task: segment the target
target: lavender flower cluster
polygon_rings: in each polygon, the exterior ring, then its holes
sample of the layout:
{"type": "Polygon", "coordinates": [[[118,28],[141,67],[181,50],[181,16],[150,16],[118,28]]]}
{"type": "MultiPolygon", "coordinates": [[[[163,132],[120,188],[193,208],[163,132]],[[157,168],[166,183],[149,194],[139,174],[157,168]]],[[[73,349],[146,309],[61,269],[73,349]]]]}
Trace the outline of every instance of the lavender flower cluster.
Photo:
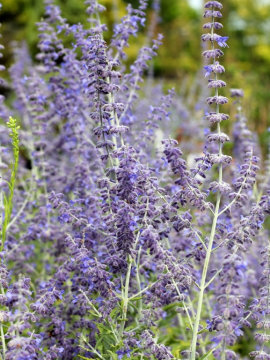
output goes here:
{"type": "Polygon", "coordinates": [[[206,1],[204,16],[207,20],[203,27],[207,32],[202,36],[205,78],[199,73],[188,98],[183,98],[172,89],[167,94],[153,79],[153,61],[163,37],[155,34],[159,19],[160,3],[156,0],[152,3],[152,19],[145,44],[130,67],[126,66],[126,49],[130,41],[146,23],[148,0],[140,0],[137,9],[128,4],[126,14],[115,26],[110,42],[105,41],[106,24],[102,22],[106,17],[106,9],[96,0],[84,0],[89,25],[69,24],[52,0],[44,0],[45,18],[37,24],[39,33],[38,54],[34,62],[25,45],[14,45],[14,64],[9,68],[10,82],[1,81],[1,86],[13,91],[12,101],[0,96],[0,112],[3,123],[11,116],[19,120],[20,129],[12,119],[10,123],[14,155],[10,150],[10,138],[5,126],[1,124],[0,145],[1,188],[0,193],[1,220],[0,285],[0,358],[4,360],[63,360],[80,359],[125,360],[215,359],[222,360],[249,359],[270,360],[270,256],[269,233],[265,220],[270,213],[270,159],[263,162],[256,136],[248,128],[241,89],[231,89],[235,116],[233,121],[222,109],[229,100],[224,96],[226,83],[219,78],[226,71],[219,61],[227,45],[228,37],[215,33],[221,30],[222,4],[217,1],[206,1]],[[222,130],[223,122],[231,122],[232,152],[227,155],[225,143],[231,140],[222,130]],[[181,134],[176,135],[175,127],[181,128],[181,134]],[[19,163],[13,162],[19,152],[19,163]]]}

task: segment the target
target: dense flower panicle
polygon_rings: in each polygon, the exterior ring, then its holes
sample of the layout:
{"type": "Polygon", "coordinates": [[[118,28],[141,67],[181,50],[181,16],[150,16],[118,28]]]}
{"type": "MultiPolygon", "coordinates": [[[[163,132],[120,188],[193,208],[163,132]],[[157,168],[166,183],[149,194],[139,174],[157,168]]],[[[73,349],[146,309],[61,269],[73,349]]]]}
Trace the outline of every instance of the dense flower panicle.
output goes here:
{"type": "Polygon", "coordinates": [[[135,239],[134,235],[133,228],[135,225],[132,214],[129,208],[128,207],[123,205],[122,210],[118,211],[117,218],[117,225],[116,223],[117,229],[117,242],[118,250],[123,252],[125,254],[130,254],[134,245],[135,239]]]}
{"type": "Polygon", "coordinates": [[[231,97],[235,99],[234,102],[237,110],[236,121],[234,125],[233,132],[233,138],[235,146],[235,157],[238,163],[248,163],[247,158],[248,154],[252,153],[254,157],[256,164],[254,170],[257,172],[259,169],[258,164],[259,166],[258,152],[255,139],[247,124],[247,119],[243,113],[242,104],[242,98],[244,97],[244,93],[242,89],[231,89],[231,97]]]}
{"type": "Polygon", "coordinates": [[[263,358],[267,359],[267,354],[265,351],[269,352],[269,346],[268,348],[269,338],[269,317],[270,313],[269,308],[269,245],[263,250],[261,250],[261,258],[260,265],[262,266],[263,270],[261,281],[262,286],[259,291],[259,299],[255,299],[251,305],[251,310],[254,314],[253,316],[256,322],[257,326],[257,332],[254,337],[256,341],[260,346],[260,351],[252,351],[250,354],[251,357],[257,359],[263,358]]]}
{"type": "MultiPolygon", "coordinates": [[[[154,144],[158,149],[159,143],[156,135],[161,131],[166,135],[167,126],[172,120],[170,116],[170,110],[175,99],[175,93],[174,89],[169,90],[168,94],[164,95],[161,89],[154,89],[156,96],[156,101],[149,106],[149,100],[146,92],[146,97],[143,104],[141,102],[141,107],[143,111],[147,111],[147,119],[144,128],[138,127],[135,132],[135,126],[140,124],[134,124],[133,129],[136,134],[134,140],[138,144],[140,148],[140,156],[142,163],[146,157],[146,153],[151,150],[154,144]],[[159,92],[161,93],[159,97],[159,92]],[[145,106],[145,109],[142,107],[145,106]]],[[[154,157],[152,162],[146,159],[149,163],[150,168],[156,167],[158,161],[154,157]]]]}
{"type": "Polygon", "coordinates": [[[258,157],[253,155],[252,152],[247,152],[244,157],[245,162],[240,168],[240,177],[238,177],[233,185],[234,189],[238,192],[240,188],[243,189],[251,189],[252,187],[255,183],[256,179],[256,175],[259,169],[258,165],[257,165],[259,161],[258,157]]]}
{"type": "Polygon", "coordinates": [[[121,84],[121,88],[123,91],[121,98],[121,101],[125,102],[125,108],[119,119],[124,125],[128,125],[133,123],[132,107],[138,96],[137,93],[140,88],[140,84],[143,83],[143,75],[145,71],[149,67],[149,63],[156,54],[156,52],[160,45],[161,45],[163,36],[160,33],[152,42],[152,46],[145,46],[141,48],[135,61],[130,67],[130,72],[125,75],[122,79],[121,84]]]}
{"type": "Polygon", "coordinates": [[[40,52],[37,56],[37,59],[43,62],[44,67],[44,71],[49,72],[52,70],[57,68],[56,63],[57,59],[63,54],[63,46],[62,42],[58,37],[54,30],[53,25],[58,22],[60,25],[64,26],[64,21],[61,16],[59,7],[52,4],[52,1],[48,1],[48,5],[46,7],[46,12],[45,14],[47,18],[46,21],[38,22],[39,36],[39,46],[40,52]]]}
{"type": "Polygon", "coordinates": [[[122,19],[121,23],[115,25],[114,30],[114,35],[111,44],[113,48],[117,51],[115,58],[116,60],[120,59],[125,58],[124,48],[128,46],[128,41],[131,36],[136,36],[139,30],[139,26],[144,26],[145,20],[145,9],[147,1],[141,3],[139,10],[133,8],[130,4],[127,7],[127,15],[122,19]]]}
{"type": "Polygon", "coordinates": [[[200,183],[198,179],[193,178],[188,171],[186,161],[181,157],[182,153],[180,149],[176,147],[177,141],[171,139],[162,141],[165,146],[164,153],[169,164],[174,174],[180,176],[174,183],[180,186],[179,191],[173,196],[173,200],[172,204],[177,207],[179,206],[178,204],[179,202],[182,206],[188,203],[193,206],[197,207],[202,210],[204,210],[210,206],[205,200],[206,198],[206,194],[200,191],[199,187],[200,183]]]}
{"type": "MultiPolygon", "coordinates": [[[[216,337],[227,346],[232,346],[237,341],[237,337],[242,334],[241,326],[241,322],[244,312],[245,305],[243,302],[243,298],[240,294],[239,290],[243,274],[244,268],[241,256],[237,254],[238,248],[234,247],[231,254],[225,255],[222,266],[222,270],[219,275],[219,280],[215,287],[215,293],[217,297],[217,306],[216,310],[219,319],[218,326],[215,330],[217,331],[216,337]]],[[[214,355],[217,356],[218,352],[214,355]]]]}

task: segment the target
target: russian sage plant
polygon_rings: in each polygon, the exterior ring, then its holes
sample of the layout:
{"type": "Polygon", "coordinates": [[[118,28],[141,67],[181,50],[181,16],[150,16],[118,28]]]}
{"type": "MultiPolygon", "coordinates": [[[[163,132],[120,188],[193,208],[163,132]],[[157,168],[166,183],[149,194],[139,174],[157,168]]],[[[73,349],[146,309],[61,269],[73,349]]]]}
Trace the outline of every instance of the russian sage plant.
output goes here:
{"type": "Polygon", "coordinates": [[[68,23],[53,0],[44,0],[44,17],[37,25],[39,41],[36,59],[32,59],[25,44],[14,44],[14,62],[9,69],[10,82],[5,84],[13,93],[6,107],[4,97],[0,99],[1,119],[11,130],[13,157],[8,150],[10,141],[5,125],[0,130],[0,167],[3,171],[0,200],[2,220],[0,299],[0,354],[2,360],[56,360],[91,359],[114,360],[247,359],[248,353],[256,360],[269,359],[269,233],[265,219],[270,212],[269,159],[264,166],[257,139],[249,128],[242,89],[231,89],[233,104],[230,111],[236,114],[232,132],[232,150],[224,145],[231,139],[222,130],[229,117],[222,109],[229,102],[225,95],[225,81],[219,78],[226,71],[219,62],[229,37],[219,35],[222,4],[217,1],[206,1],[204,16],[207,20],[203,27],[207,32],[202,37],[205,76],[199,71],[187,96],[172,89],[166,92],[154,75],[153,60],[162,44],[162,36],[156,33],[161,1],[151,3],[151,22],[147,25],[148,0],[140,0],[137,9],[128,3],[125,16],[115,23],[111,40],[106,33],[106,8],[96,0],[85,0],[87,25],[68,23]],[[126,47],[148,25],[146,38],[135,59],[127,59],[126,47]],[[18,135],[19,127],[13,117],[20,122],[20,143],[18,135]]]}

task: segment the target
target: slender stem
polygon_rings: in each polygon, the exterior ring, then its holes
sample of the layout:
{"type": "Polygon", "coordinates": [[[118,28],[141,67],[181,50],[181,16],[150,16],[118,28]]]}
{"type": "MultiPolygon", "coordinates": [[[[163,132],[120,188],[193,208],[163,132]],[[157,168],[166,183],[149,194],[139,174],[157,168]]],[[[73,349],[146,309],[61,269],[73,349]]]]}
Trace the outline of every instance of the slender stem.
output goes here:
{"type": "Polygon", "coordinates": [[[220,274],[223,269],[221,269],[217,271],[216,272],[213,276],[207,283],[205,286],[205,289],[213,282],[216,277],[220,274]]]}
{"type": "MultiPolygon", "coordinates": [[[[206,255],[200,284],[200,288],[196,314],[195,320],[193,328],[193,333],[191,347],[190,360],[196,360],[196,353],[198,334],[201,316],[202,308],[206,286],[206,281],[214,240],[216,231],[217,221],[219,216],[219,212],[221,200],[221,195],[220,190],[217,195],[216,203],[213,218],[209,241],[207,248],[206,255]]],[[[223,172],[222,163],[220,163],[218,170],[218,183],[221,184],[222,182],[223,172]]],[[[213,40],[214,30],[214,18],[212,15],[211,37],[213,40]]],[[[223,143],[219,142],[219,148],[218,153],[221,158],[222,155],[222,144],[223,143]]],[[[218,135],[221,136],[221,130],[220,123],[218,123],[217,126],[218,135]]],[[[219,104],[216,104],[216,113],[219,113],[219,104]]],[[[215,88],[215,96],[218,97],[218,88],[215,88]]],[[[212,50],[214,50],[214,42],[215,41],[211,40],[212,50]]],[[[217,80],[217,74],[215,71],[215,80],[217,80]]],[[[213,62],[215,63],[215,57],[213,62]]]]}
{"type": "MultiPolygon", "coordinates": [[[[3,327],[2,320],[1,322],[0,330],[1,336],[2,347],[3,355],[3,360],[5,360],[5,354],[7,349],[6,348],[6,344],[4,332],[3,327]]],[[[2,285],[1,286],[1,294],[4,295],[5,295],[5,291],[2,285]]]]}
{"type": "Polygon", "coordinates": [[[207,251],[207,247],[205,243],[201,237],[195,229],[191,226],[190,227],[190,228],[198,238],[201,243],[203,246],[205,250],[206,251],[207,251]]]}
{"type": "MultiPolygon", "coordinates": [[[[139,294],[142,291],[141,286],[140,270],[140,262],[141,248],[142,250],[141,245],[138,252],[138,255],[137,264],[135,260],[134,261],[136,268],[136,277],[138,286],[139,294]]],[[[142,308],[143,304],[142,303],[142,299],[139,299],[139,304],[137,318],[138,323],[141,317],[142,308]]]]}
{"type": "Polygon", "coordinates": [[[209,242],[206,254],[200,286],[199,298],[198,301],[195,322],[193,328],[193,335],[191,347],[191,360],[195,360],[196,358],[196,352],[198,333],[201,315],[203,301],[206,284],[206,280],[208,269],[210,262],[211,253],[215,234],[219,210],[221,197],[220,193],[218,193],[217,197],[217,201],[214,215],[209,242]]]}
{"type": "Polygon", "coordinates": [[[4,333],[3,329],[3,325],[2,322],[0,327],[1,335],[2,348],[3,352],[3,360],[5,360],[6,346],[4,333]]]}
{"type": "Polygon", "coordinates": [[[129,289],[129,285],[131,272],[132,264],[132,259],[130,255],[128,259],[129,263],[126,278],[125,285],[123,301],[123,317],[121,325],[120,332],[121,336],[123,335],[126,319],[127,313],[128,303],[130,299],[128,297],[129,289]]]}
{"type": "Polygon", "coordinates": [[[150,284],[140,291],[134,295],[128,298],[128,302],[129,301],[139,296],[145,292],[150,288],[160,281],[160,279],[159,279],[154,282],[150,284]]]}
{"type": "MultiPolygon", "coordinates": [[[[184,301],[183,300],[183,305],[188,318],[191,329],[193,329],[193,327],[190,315],[184,301]]],[[[181,295],[178,287],[174,279],[172,277],[172,281],[174,285],[179,296],[180,298],[181,296],[181,295]]]]}

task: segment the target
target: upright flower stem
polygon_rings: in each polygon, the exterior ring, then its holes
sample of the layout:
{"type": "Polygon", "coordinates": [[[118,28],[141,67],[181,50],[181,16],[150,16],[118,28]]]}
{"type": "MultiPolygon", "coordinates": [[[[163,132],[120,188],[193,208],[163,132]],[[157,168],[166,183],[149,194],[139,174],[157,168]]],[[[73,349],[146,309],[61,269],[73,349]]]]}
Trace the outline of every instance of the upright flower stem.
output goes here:
{"type": "MultiPolygon", "coordinates": [[[[131,272],[133,261],[133,259],[131,255],[129,255],[128,258],[128,267],[125,282],[125,287],[123,293],[123,317],[120,329],[120,334],[122,337],[124,330],[126,321],[126,317],[128,308],[129,296],[129,288],[131,272]]],[[[140,232],[138,232],[136,238],[134,246],[135,249],[138,242],[140,234],[140,232]]]]}
{"type": "MultiPolygon", "coordinates": [[[[215,238],[217,223],[219,216],[220,216],[221,192],[222,191],[218,190],[211,228],[209,241],[207,246],[206,255],[203,268],[202,275],[200,283],[199,295],[196,312],[195,321],[193,326],[192,341],[190,351],[190,360],[196,360],[196,353],[198,334],[201,317],[202,307],[203,304],[205,291],[208,285],[206,282],[213,247],[213,243],[215,238]]],[[[214,8],[216,6],[221,6],[218,8],[222,8],[222,4],[215,2],[210,1],[204,5],[206,9],[211,7],[212,16],[211,17],[211,32],[210,34],[211,50],[214,56],[212,56],[213,60],[213,67],[216,63],[216,59],[214,41],[215,37],[214,30],[215,25],[214,8]]],[[[211,72],[214,72],[215,91],[216,105],[215,113],[217,116],[220,112],[219,107],[219,97],[218,86],[217,84],[218,80],[217,71],[211,70],[211,72]]],[[[218,166],[218,183],[221,187],[223,176],[223,166],[221,160],[218,166]]],[[[218,154],[220,160],[223,154],[222,150],[223,146],[221,141],[219,141],[218,154]]],[[[220,121],[217,124],[217,135],[220,140],[221,134],[221,130],[220,121]]]]}
{"type": "Polygon", "coordinates": [[[0,327],[1,331],[1,338],[3,353],[2,359],[5,360],[6,346],[5,341],[5,337],[2,323],[1,325],[1,329],[0,327]]]}
{"type": "Polygon", "coordinates": [[[191,348],[191,355],[190,360],[196,360],[196,351],[198,334],[200,321],[201,317],[202,305],[203,304],[206,281],[207,274],[210,262],[211,255],[216,229],[217,222],[219,214],[221,196],[218,192],[216,205],[212,224],[210,236],[205,259],[202,276],[200,284],[200,289],[199,296],[196,313],[195,321],[193,327],[193,334],[191,348]]]}
{"type": "Polygon", "coordinates": [[[129,256],[128,261],[128,268],[126,276],[124,293],[123,302],[123,317],[120,329],[120,335],[122,336],[124,331],[126,319],[129,297],[128,299],[129,291],[129,287],[130,279],[132,264],[132,258],[133,257],[129,256]]]}

